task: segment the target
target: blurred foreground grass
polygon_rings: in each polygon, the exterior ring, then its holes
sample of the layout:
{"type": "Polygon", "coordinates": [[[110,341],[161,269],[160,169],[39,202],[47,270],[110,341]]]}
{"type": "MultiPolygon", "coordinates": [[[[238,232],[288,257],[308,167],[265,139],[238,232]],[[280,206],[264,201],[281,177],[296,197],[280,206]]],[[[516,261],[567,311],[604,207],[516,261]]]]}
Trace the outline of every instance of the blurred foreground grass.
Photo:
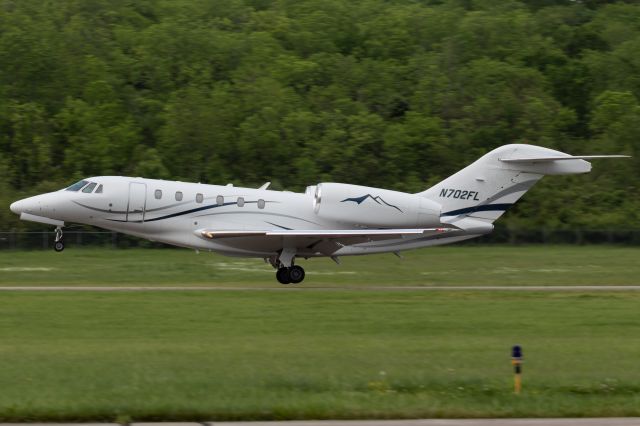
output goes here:
{"type": "MultiPolygon", "coordinates": [[[[299,260],[308,273],[303,286],[398,285],[438,286],[445,285],[640,285],[640,248],[609,246],[496,246],[455,246],[431,248],[403,253],[404,260],[390,254],[341,258],[342,264],[338,265],[328,259],[299,260]]],[[[209,253],[196,254],[187,249],[84,249],[71,246],[61,254],[51,251],[0,251],[0,285],[192,285],[225,286],[237,284],[268,287],[279,286],[275,280],[274,270],[260,259],[231,258],[209,253]]]]}
{"type": "Polygon", "coordinates": [[[135,293],[9,292],[0,293],[0,421],[64,421],[274,419],[472,417],[640,416],[640,343],[639,294],[634,292],[600,293],[555,292],[547,293],[379,291],[349,290],[336,292],[139,292],[135,293]],[[510,346],[521,343],[525,354],[523,395],[513,396],[510,346]]]}

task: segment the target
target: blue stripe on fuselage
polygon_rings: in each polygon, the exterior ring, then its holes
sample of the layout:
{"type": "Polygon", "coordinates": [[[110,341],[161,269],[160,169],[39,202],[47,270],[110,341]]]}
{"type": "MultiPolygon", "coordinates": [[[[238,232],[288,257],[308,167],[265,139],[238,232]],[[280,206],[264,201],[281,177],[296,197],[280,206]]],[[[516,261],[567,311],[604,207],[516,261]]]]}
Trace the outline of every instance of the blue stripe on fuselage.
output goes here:
{"type": "MultiPolygon", "coordinates": [[[[230,205],[234,205],[238,202],[229,202],[227,203],[210,205],[208,206],[204,206],[192,209],[171,214],[155,218],[149,219],[145,218],[144,222],[149,222],[161,220],[175,217],[187,214],[196,212],[225,206],[230,205]]],[[[250,203],[249,201],[244,203],[250,203]]]]}
{"type": "Polygon", "coordinates": [[[441,216],[454,216],[473,213],[483,211],[505,211],[509,209],[514,204],[508,204],[496,204],[478,205],[466,208],[451,211],[447,212],[441,214],[441,216]]]}

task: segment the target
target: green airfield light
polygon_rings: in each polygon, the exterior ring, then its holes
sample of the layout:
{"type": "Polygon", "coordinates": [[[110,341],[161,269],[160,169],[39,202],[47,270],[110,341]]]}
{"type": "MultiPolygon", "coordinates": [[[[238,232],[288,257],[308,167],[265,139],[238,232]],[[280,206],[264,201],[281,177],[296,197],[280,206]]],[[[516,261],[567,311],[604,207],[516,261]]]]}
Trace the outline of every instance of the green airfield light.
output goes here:
{"type": "Polygon", "coordinates": [[[520,394],[522,382],[521,383],[522,365],[522,348],[518,345],[514,345],[512,348],[512,364],[514,367],[514,390],[515,394],[520,394]]]}

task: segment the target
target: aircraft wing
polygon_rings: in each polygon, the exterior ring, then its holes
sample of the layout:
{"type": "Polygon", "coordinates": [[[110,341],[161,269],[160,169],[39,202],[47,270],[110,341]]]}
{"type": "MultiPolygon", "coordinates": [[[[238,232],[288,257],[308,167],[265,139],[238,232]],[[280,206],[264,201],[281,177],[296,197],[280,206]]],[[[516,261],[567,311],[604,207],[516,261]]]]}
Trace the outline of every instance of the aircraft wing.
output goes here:
{"type": "Polygon", "coordinates": [[[255,238],[262,240],[262,244],[270,244],[275,247],[282,247],[283,240],[288,240],[291,245],[297,247],[299,253],[321,253],[327,256],[331,256],[342,247],[388,240],[430,238],[440,238],[453,231],[458,231],[462,229],[454,225],[449,228],[395,229],[365,229],[303,230],[276,229],[272,230],[225,230],[203,229],[195,231],[196,235],[205,240],[214,241],[227,245],[244,246],[254,247],[257,242],[255,238]]]}
{"type": "Polygon", "coordinates": [[[195,231],[198,236],[209,240],[229,238],[246,237],[302,237],[320,239],[343,239],[355,237],[366,238],[371,240],[391,238],[400,238],[406,236],[422,236],[439,234],[457,230],[457,228],[422,228],[418,229],[374,229],[320,230],[296,230],[292,229],[264,230],[223,230],[203,229],[195,231]]]}

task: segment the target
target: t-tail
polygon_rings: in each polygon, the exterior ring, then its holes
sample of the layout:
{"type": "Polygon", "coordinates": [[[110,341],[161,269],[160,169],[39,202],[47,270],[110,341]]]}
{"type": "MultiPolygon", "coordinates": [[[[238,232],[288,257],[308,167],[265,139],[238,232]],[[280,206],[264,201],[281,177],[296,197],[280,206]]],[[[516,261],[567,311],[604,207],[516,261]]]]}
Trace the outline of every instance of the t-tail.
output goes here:
{"type": "Polygon", "coordinates": [[[470,165],[420,194],[424,197],[441,204],[441,223],[449,224],[474,233],[489,233],[493,228],[492,223],[514,204],[545,175],[563,175],[587,173],[591,170],[591,164],[586,160],[596,158],[614,158],[627,157],[622,155],[594,156],[575,156],[543,147],[523,144],[513,144],[500,147],[488,153],[470,165]]]}

